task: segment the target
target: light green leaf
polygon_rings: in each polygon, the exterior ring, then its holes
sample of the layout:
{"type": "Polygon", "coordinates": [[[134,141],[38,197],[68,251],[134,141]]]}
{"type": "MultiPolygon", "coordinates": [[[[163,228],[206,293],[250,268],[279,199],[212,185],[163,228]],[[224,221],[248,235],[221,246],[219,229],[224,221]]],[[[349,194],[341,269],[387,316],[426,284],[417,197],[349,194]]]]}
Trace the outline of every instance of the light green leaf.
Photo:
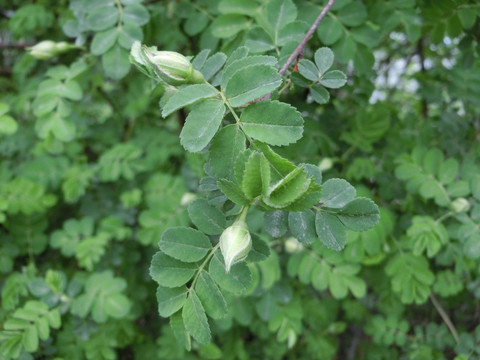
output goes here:
{"type": "Polygon", "coordinates": [[[230,104],[235,107],[244,105],[251,101],[253,101],[273,91],[282,84],[282,80],[281,76],[274,67],[266,65],[252,65],[238,70],[230,79],[226,85],[225,94],[230,104]]]}
{"type": "Polygon", "coordinates": [[[136,24],[132,23],[125,23],[119,30],[118,42],[124,49],[130,50],[132,46],[135,41],[143,41],[143,32],[140,26],[136,24]]]}
{"type": "Polygon", "coordinates": [[[231,37],[235,35],[239,32],[248,28],[250,22],[245,16],[238,14],[228,14],[226,15],[221,15],[216,18],[211,25],[212,33],[215,37],[220,38],[227,38],[231,37]]]}
{"type": "Polygon", "coordinates": [[[279,209],[288,205],[302,196],[308,189],[311,182],[311,178],[307,176],[305,169],[301,167],[296,168],[275,184],[270,187],[268,195],[263,197],[263,201],[268,205],[279,209]]]}
{"type": "Polygon", "coordinates": [[[316,32],[319,38],[323,44],[327,45],[331,45],[335,43],[342,37],[343,31],[343,27],[341,23],[335,18],[332,15],[328,14],[322,21],[318,27],[316,32]]]}
{"type": "Polygon", "coordinates": [[[65,142],[70,141],[74,139],[76,135],[76,129],[74,124],[63,118],[56,112],[55,112],[41,118],[37,120],[37,122],[35,125],[35,129],[38,134],[40,138],[46,138],[50,134],[52,134],[58,139],[65,142]]]}
{"type": "Polygon", "coordinates": [[[207,314],[215,319],[219,319],[224,318],[227,314],[228,310],[226,301],[223,295],[217,286],[208,272],[202,271],[199,276],[195,288],[196,292],[204,307],[207,314]]]}
{"type": "Polygon", "coordinates": [[[13,134],[17,131],[18,127],[17,123],[11,116],[7,115],[1,115],[0,118],[0,134],[9,135],[13,134]]]}
{"type": "Polygon", "coordinates": [[[316,232],[319,240],[328,248],[338,251],[342,250],[345,247],[347,239],[346,234],[346,229],[345,227],[336,216],[320,211],[316,212],[315,222],[316,232]]]}
{"type": "Polygon", "coordinates": [[[290,144],[295,142],[301,138],[303,133],[303,119],[300,113],[294,108],[287,104],[276,101],[262,101],[249,105],[243,112],[240,119],[240,123],[246,134],[260,141],[273,145],[281,146],[290,144]]]}
{"type": "Polygon", "coordinates": [[[226,227],[226,219],[224,214],[217,208],[209,204],[207,200],[203,199],[197,199],[190,203],[188,207],[188,211],[190,218],[195,226],[201,231],[209,235],[220,235],[226,227]]]}
{"type": "Polygon", "coordinates": [[[191,351],[191,338],[189,332],[185,328],[185,327],[181,312],[177,312],[170,317],[170,325],[176,339],[187,351],[191,351]]]}
{"type": "Polygon", "coordinates": [[[258,8],[258,3],[254,0],[221,0],[218,6],[219,12],[223,14],[241,14],[250,16],[254,16],[257,8],[258,8]]]}
{"type": "Polygon", "coordinates": [[[337,216],[344,225],[355,231],[365,231],[376,225],[379,221],[379,210],[376,204],[372,200],[365,198],[356,198],[345,205],[339,212],[337,216]]]}
{"type": "Polygon", "coordinates": [[[246,149],[246,139],[244,134],[240,127],[234,124],[232,124],[224,127],[216,134],[212,141],[209,151],[209,163],[212,170],[212,174],[218,178],[232,178],[233,174],[233,168],[232,164],[235,164],[238,155],[246,149]]]}
{"type": "Polygon", "coordinates": [[[341,179],[330,179],[323,184],[321,201],[325,207],[332,208],[341,208],[354,199],[356,195],[356,189],[345,180],[341,179]]]}
{"type": "Polygon", "coordinates": [[[116,7],[112,5],[108,4],[108,5],[94,7],[89,13],[86,20],[88,25],[91,30],[97,31],[101,31],[109,28],[115,25],[119,18],[119,13],[116,7]]]}
{"type": "Polygon", "coordinates": [[[193,104],[199,100],[211,98],[217,96],[217,91],[213,87],[206,84],[193,84],[185,87],[181,89],[172,96],[167,102],[164,107],[162,111],[162,116],[165,117],[169,115],[175,111],[183,107],[193,104]]]}
{"type": "Polygon", "coordinates": [[[129,299],[125,295],[116,293],[118,294],[113,294],[105,297],[104,308],[105,313],[110,316],[117,319],[125,317],[129,313],[131,306],[129,299]]]}
{"type": "Polygon", "coordinates": [[[237,60],[230,63],[227,62],[227,65],[222,75],[221,85],[224,90],[229,81],[232,76],[239,70],[248,66],[257,65],[268,65],[273,67],[277,65],[277,59],[272,56],[256,55],[242,58],[237,60]]]}
{"type": "Polygon", "coordinates": [[[262,153],[257,152],[253,152],[245,164],[245,169],[243,173],[242,188],[243,192],[248,199],[253,199],[267,191],[270,181],[270,168],[268,163],[265,157],[262,153]]]}
{"type": "Polygon", "coordinates": [[[102,56],[102,65],[104,69],[106,75],[113,79],[117,80],[121,79],[127,75],[130,69],[131,65],[129,61],[129,56],[127,50],[118,45],[116,45],[113,47],[102,56]]]}
{"type": "Polygon", "coordinates": [[[195,105],[188,116],[187,116],[185,124],[180,134],[181,144],[187,151],[194,152],[198,152],[205,148],[218,130],[225,112],[225,106],[221,100],[212,99],[208,99],[195,105]]]}
{"type": "Polygon", "coordinates": [[[319,77],[319,71],[317,67],[314,63],[309,60],[305,59],[303,59],[298,62],[298,70],[302,76],[303,76],[307,79],[315,82],[318,81],[319,77]]]}
{"type": "Polygon", "coordinates": [[[163,233],[159,243],[160,250],[161,250],[167,255],[183,262],[192,262],[201,261],[208,252],[211,247],[210,239],[206,235],[199,231],[191,228],[183,227],[174,227],[168,229],[163,233]]]}
{"type": "Polygon", "coordinates": [[[23,345],[24,346],[26,351],[31,352],[35,352],[38,348],[39,343],[39,339],[37,329],[34,325],[29,325],[31,326],[27,327],[23,333],[22,341],[23,345]]]}
{"type": "Polygon", "coordinates": [[[173,288],[169,288],[161,286],[158,286],[156,294],[158,305],[158,311],[160,316],[165,317],[169,317],[175,313],[184,306],[187,296],[188,291],[186,287],[184,286],[173,288]]]}
{"type": "Polygon", "coordinates": [[[204,308],[195,291],[190,291],[189,295],[187,299],[183,308],[182,315],[183,320],[185,327],[196,341],[201,344],[205,344],[209,342],[211,338],[210,330],[204,308]]]}
{"type": "Polygon", "coordinates": [[[205,29],[209,22],[209,19],[207,14],[203,12],[199,11],[191,11],[188,16],[184,24],[184,29],[186,33],[190,36],[194,36],[200,33],[205,29]]]}
{"type": "Polygon", "coordinates": [[[324,74],[332,65],[334,60],[334,55],[331,49],[330,49],[326,47],[322,47],[324,48],[319,48],[315,53],[314,55],[315,63],[318,68],[318,70],[320,74],[324,74]]]}
{"type": "Polygon", "coordinates": [[[329,100],[330,96],[328,91],[322,86],[317,84],[318,85],[314,85],[310,90],[310,93],[315,102],[319,104],[326,104],[329,100]]]}
{"type": "Polygon", "coordinates": [[[188,282],[193,276],[197,267],[195,263],[185,263],[172,258],[161,252],[158,252],[153,256],[150,268],[150,275],[152,279],[162,286],[172,288],[181,286],[188,282]]]}
{"type": "Polygon", "coordinates": [[[267,20],[271,28],[272,33],[274,36],[275,40],[277,40],[279,31],[286,25],[296,20],[297,14],[297,9],[295,5],[292,0],[271,0],[267,5],[266,9],[265,9],[267,20]]]}
{"type": "Polygon", "coordinates": [[[238,185],[231,181],[224,179],[220,179],[217,183],[218,187],[225,196],[232,201],[237,204],[242,205],[246,205],[250,203],[250,202],[242,191],[238,185]]]}
{"type": "Polygon", "coordinates": [[[334,89],[342,87],[346,82],[346,75],[342,72],[338,70],[334,70],[328,72],[323,75],[320,81],[320,84],[328,88],[332,88],[334,89]]]}
{"type": "Polygon", "coordinates": [[[108,51],[116,43],[119,33],[117,28],[114,27],[100,32],[96,32],[93,38],[90,46],[90,50],[92,54],[97,55],[101,55],[108,51]]]}
{"type": "Polygon", "coordinates": [[[360,2],[351,2],[342,8],[338,14],[338,18],[344,25],[351,26],[357,26],[362,24],[367,18],[367,12],[366,8],[364,4],[360,2]]]}
{"type": "Polygon", "coordinates": [[[150,16],[148,10],[144,6],[140,4],[130,4],[123,8],[122,19],[123,23],[132,23],[138,25],[144,25],[149,22],[150,16]]]}

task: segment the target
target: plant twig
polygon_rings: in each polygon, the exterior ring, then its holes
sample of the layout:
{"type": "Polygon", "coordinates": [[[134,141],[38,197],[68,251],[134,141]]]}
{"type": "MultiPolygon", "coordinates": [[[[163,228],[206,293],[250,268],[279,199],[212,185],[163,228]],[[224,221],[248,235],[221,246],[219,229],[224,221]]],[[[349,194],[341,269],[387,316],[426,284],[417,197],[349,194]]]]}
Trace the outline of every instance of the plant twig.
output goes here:
{"type": "MultiPolygon", "coordinates": [[[[313,35],[313,34],[332,6],[336,0],[329,0],[316,19],[304,37],[300,42],[294,51],[289,57],[286,62],[279,71],[280,75],[284,75],[288,68],[299,55],[302,54],[307,43],[313,35]]],[[[271,93],[264,96],[261,100],[267,100],[271,98],[272,93],[271,93]]]]}
{"type": "Polygon", "coordinates": [[[456,329],[450,318],[432,292],[429,297],[441,317],[446,324],[455,340],[458,345],[460,341],[460,340],[456,329]]]}

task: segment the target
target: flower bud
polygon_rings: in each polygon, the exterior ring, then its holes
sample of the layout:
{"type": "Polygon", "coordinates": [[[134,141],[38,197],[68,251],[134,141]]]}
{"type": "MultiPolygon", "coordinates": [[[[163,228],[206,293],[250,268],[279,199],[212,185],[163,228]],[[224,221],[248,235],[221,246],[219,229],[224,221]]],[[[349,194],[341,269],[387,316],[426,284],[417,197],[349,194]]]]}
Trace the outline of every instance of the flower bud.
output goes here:
{"type": "Polygon", "coordinates": [[[229,273],[231,266],[245,259],[247,256],[252,246],[252,240],[245,219],[248,207],[245,207],[240,215],[237,219],[231,226],[224,230],[220,237],[220,248],[225,262],[226,272],[229,273]]]}
{"type": "Polygon", "coordinates": [[[185,84],[202,83],[205,81],[202,74],[199,71],[195,70],[189,60],[184,56],[178,53],[170,51],[159,51],[154,47],[141,46],[139,42],[133,44],[131,51],[131,62],[135,64],[140,70],[149,76],[172,86],[177,86],[185,84]]]}
{"type": "Polygon", "coordinates": [[[36,58],[42,60],[47,60],[76,47],[66,42],[55,42],[50,40],[46,40],[38,43],[32,47],[27,48],[30,54],[36,58]]]}
{"type": "Polygon", "coordinates": [[[451,208],[454,212],[459,213],[468,211],[470,208],[470,204],[467,199],[463,198],[456,198],[451,204],[451,208]]]}

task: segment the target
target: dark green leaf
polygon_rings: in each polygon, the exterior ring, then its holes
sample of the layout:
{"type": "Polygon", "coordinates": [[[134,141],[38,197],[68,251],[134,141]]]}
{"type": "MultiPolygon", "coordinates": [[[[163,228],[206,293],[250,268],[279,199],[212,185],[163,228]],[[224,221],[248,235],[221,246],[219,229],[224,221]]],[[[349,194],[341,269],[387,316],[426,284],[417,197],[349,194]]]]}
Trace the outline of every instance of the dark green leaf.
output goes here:
{"type": "Polygon", "coordinates": [[[356,198],[345,205],[339,212],[337,216],[344,225],[355,231],[365,231],[371,228],[377,224],[379,220],[379,211],[377,205],[372,200],[365,198],[356,198]]]}
{"type": "Polygon", "coordinates": [[[195,263],[185,263],[170,257],[161,252],[158,252],[153,256],[150,268],[150,275],[154,281],[156,281],[159,285],[170,288],[173,288],[181,286],[188,282],[193,276],[197,267],[195,263]]]}
{"type": "Polygon", "coordinates": [[[185,286],[174,288],[170,288],[158,286],[156,294],[158,305],[158,311],[160,316],[164,317],[168,317],[172,315],[182,308],[186,300],[187,294],[187,289],[185,286]]]}
{"type": "Polygon", "coordinates": [[[209,235],[220,235],[226,227],[226,220],[225,216],[219,209],[215,207],[210,205],[206,200],[202,199],[197,199],[190,203],[188,207],[188,211],[190,218],[195,226],[200,230],[205,233],[209,235]]]}
{"type": "Polygon", "coordinates": [[[211,338],[210,331],[207,318],[203,307],[195,291],[190,291],[190,292],[183,308],[182,315],[183,320],[185,327],[196,341],[201,344],[204,344],[209,342],[211,338]]]}
{"type": "Polygon", "coordinates": [[[210,262],[209,269],[209,273],[215,282],[223,289],[235,294],[243,294],[250,287],[252,280],[252,275],[247,265],[243,261],[232,266],[228,275],[226,272],[222,254],[218,249],[210,262]]]}
{"type": "Polygon", "coordinates": [[[209,163],[211,166],[213,175],[219,178],[233,178],[233,168],[232,164],[235,164],[238,154],[242,153],[246,148],[246,139],[244,134],[241,130],[239,126],[232,124],[224,127],[216,134],[212,141],[209,151],[209,163]]]}
{"type": "Polygon", "coordinates": [[[338,251],[342,250],[345,247],[347,239],[345,227],[336,216],[320,211],[318,211],[315,217],[315,224],[317,236],[320,241],[328,248],[338,251]]]}
{"type": "Polygon", "coordinates": [[[204,84],[195,84],[184,87],[177,92],[171,97],[169,99],[163,108],[162,112],[162,116],[165,117],[169,115],[173,112],[181,108],[192,104],[200,100],[211,98],[217,96],[217,91],[211,86],[204,84]]]}
{"type": "Polygon", "coordinates": [[[223,295],[213,280],[208,272],[202,271],[199,276],[195,288],[196,292],[204,307],[207,314],[215,319],[220,319],[226,316],[228,310],[226,301],[223,295]]]}

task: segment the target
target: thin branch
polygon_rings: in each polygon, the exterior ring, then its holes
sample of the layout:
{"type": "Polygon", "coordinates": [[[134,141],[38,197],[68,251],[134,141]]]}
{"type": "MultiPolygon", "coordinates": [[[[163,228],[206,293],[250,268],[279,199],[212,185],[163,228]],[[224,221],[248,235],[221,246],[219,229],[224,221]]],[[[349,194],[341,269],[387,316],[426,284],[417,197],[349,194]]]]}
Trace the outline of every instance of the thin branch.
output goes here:
{"type": "Polygon", "coordinates": [[[27,47],[31,47],[32,46],[36,44],[33,42],[25,42],[13,43],[5,42],[7,43],[0,42],[0,49],[10,49],[8,48],[15,49],[23,49],[27,47]]]}
{"type": "MultiPolygon", "coordinates": [[[[330,9],[336,0],[329,0],[316,19],[308,31],[305,36],[300,42],[294,51],[289,57],[286,62],[279,71],[280,75],[284,75],[288,68],[295,60],[301,54],[302,54],[307,43],[313,35],[315,31],[330,9]]],[[[261,100],[267,100],[271,98],[272,93],[271,93],[264,96],[261,100]]]]}
{"type": "Polygon", "coordinates": [[[303,51],[307,43],[310,39],[317,28],[332,6],[336,0],[329,0],[325,7],[323,8],[321,12],[312,25],[305,36],[294,51],[290,56],[287,61],[282,67],[279,72],[283,76],[288,68],[293,62],[303,51]]]}
{"type": "Polygon", "coordinates": [[[449,329],[457,344],[459,344],[460,340],[456,329],[450,318],[432,292],[430,295],[430,299],[438,312],[449,329]]]}

